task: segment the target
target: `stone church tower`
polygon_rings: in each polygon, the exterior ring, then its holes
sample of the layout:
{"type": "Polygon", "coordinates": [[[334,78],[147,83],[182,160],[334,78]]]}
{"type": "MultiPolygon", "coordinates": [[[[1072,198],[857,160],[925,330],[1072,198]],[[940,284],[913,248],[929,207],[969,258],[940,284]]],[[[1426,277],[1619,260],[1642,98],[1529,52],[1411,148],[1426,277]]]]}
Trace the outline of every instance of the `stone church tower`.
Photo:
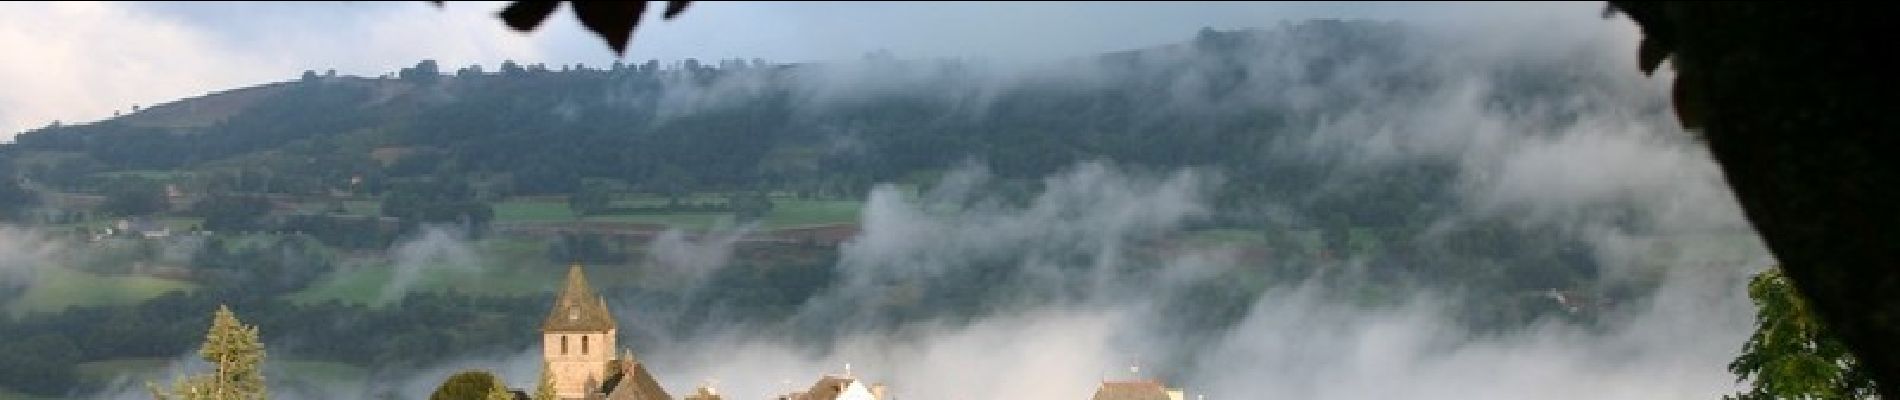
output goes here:
{"type": "Polygon", "coordinates": [[[554,301],[553,307],[542,327],[544,361],[557,396],[562,399],[583,399],[595,394],[609,377],[608,367],[615,357],[617,325],[603,298],[591,291],[579,263],[569,267],[564,285],[554,301]]]}

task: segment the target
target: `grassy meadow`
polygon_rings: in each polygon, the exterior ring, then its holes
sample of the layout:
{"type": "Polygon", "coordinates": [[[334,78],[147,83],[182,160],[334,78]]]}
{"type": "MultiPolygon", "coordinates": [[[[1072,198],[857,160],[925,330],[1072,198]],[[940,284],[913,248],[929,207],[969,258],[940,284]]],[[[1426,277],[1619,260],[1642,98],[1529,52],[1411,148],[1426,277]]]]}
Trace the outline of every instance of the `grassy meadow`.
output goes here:
{"type": "Polygon", "coordinates": [[[32,284],[19,297],[5,304],[5,312],[14,316],[35,312],[57,312],[73,306],[123,305],[136,304],[172,291],[188,291],[197,287],[193,283],[147,276],[104,276],[70,268],[56,266],[35,270],[32,284]]]}

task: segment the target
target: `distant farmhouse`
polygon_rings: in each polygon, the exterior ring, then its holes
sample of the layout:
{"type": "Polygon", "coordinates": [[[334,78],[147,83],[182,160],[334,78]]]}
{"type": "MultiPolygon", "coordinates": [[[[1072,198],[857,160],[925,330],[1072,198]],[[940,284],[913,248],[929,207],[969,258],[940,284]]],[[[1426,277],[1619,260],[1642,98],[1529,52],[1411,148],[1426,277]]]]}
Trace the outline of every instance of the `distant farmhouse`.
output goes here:
{"type": "Polygon", "coordinates": [[[1127,381],[1104,381],[1092,397],[1092,400],[1183,400],[1184,392],[1179,389],[1167,388],[1160,382],[1156,380],[1131,380],[1127,381]]]}
{"type": "Polygon", "coordinates": [[[617,325],[603,298],[594,293],[589,286],[580,265],[570,265],[565,283],[542,327],[544,366],[549,369],[550,380],[558,398],[565,400],[673,400],[629,350],[615,358],[617,325]]]}
{"type": "Polygon", "coordinates": [[[108,234],[116,232],[152,239],[158,239],[171,236],[171,232],[168,226],[157,220],[147,217],[135,217],[128,219],[119,219],[114,225],[116,231],[108,230],[108,234]]]}

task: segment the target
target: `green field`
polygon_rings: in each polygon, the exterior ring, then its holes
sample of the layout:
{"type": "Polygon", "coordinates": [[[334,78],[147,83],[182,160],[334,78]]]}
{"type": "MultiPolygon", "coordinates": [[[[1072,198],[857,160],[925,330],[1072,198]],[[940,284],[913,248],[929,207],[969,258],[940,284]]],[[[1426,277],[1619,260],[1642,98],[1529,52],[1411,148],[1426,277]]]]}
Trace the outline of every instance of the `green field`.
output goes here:
{"type": "Polygon", "coordinates": [[[33,284],[17,299],[5,304],[5,311],[12,316],[30,312],[56,312],[72,306],[117,305],[135,304],[169,292],[195,289],[195,284],[175,280],[143,276],[104,276],[62,267],[49,267],[36,270],[33,284]]]}
{"type": "Polygon", "coordinates": [[[57,397],[42,397],[15,392],[5,388],[0,388],[0,400],[45,400],[60,399],[57,397]]]}
{"type": "MultiPolygon", "coordinates": [[[[455,293],[501,296],[553,293],[565,276],[565,265],[546,260],[546,243],[520,239],[488,239],[478,242],[475,251],[479,266],[431,265],[418,274],[410,288],[412,292],[455,293]]],[[[386,306],[397,299],[384,297],[387,285],[398,273],[386,259],[345,266],[304,290],[287,295],[288,300],[302,304],[316,303],[334,300],[349,304],[361,304],[376,307],[386,306]]],[[[587,268],[588,279],[597,289],[637,284],[641,278],[639,267],[627,265],[594,265],[587,268]]]]}
{"type": "MultiPolygon", "coordinates": [[[[773,195],[774,209],[760,221],[760,228],[769,230],[796,227],[827,225],[856,222],[863,202],[854,200],[803,200],[781,195],[773,195]]],[[[493,203],[494,223],[543,223],[575,221],[575,216],[563,196],[541,196],[537,197],[521,197],[493,203]]],[[[652,213],[608,214],[585,216],[581,221],[600,222],[656,224],[691,230],[705,230],[733,224],[730,212],[687,211],[652,213]]],[[[624,195],[611,203],[611,207],[623,209],[643,208],[664,206],[669,202],[665,197],[645,195],[624,195]]],[[[346,212],[355,215],[378,215],[381,207],[376,200],[348,200],[343,202],[346,212]]],[[[681,198],[681,203],[697,205],[725,205],[726,197],[722,194],[703,193],[681,198]]]]}
{"type": "Polygon", "coordinates": [[[492,204],[495,222],[525,222],[568,221],[573,220],[574,215],[565,201],[527,200],[511,200],[492,204]]]}
{"type": "MultiPolygon", "coordinates": [[[[852,200],[803,200],[788,198],[774,198],[774,209],[759,222],[762,229],[775,229],[856,222],[863,202],[852,200]]],[[[733,224],[730,212],[677,211],[660,213],[593,215],[585,217],[582,221],[657,224],[689,230],[706,230],[722,225],[729,226],[733,224]]],[[[565,201],[539,200],[511,200],[494,204],[495,222],[565,222],[574,220],[574,215],[565,201]]],[[[621,208],[652,207],[664,205],[668,201],[660,196],[615,200],[613,207],[621,208]]],[[[701,195],[681,201],[692,203],[724,204],[724,198],[709,195],[701,195]]]]}
{"type": "Polygon", "coordinates": [[[187,179],[193,176],[193,172],[185,171],[159,170],[128,170],[122,171],[101,172],[93,174],[94,177],[110,179],[119,178],[139,178],[162,181],[171,181],[187,179]]]}
{"type": "MultiPolygon", "coordinates": [[[[473,266],[431,266],[415,276],[411,291],[477,293],[488,295],[519,295],[552,290],[561,278],[560,270],[553,268],[512,268],[473,266]]],[[[306,304],[335,300],[345,303],[378,306],[387,305],[401,296],[395,295],[385,299],[386,288],[398,272],[387,263],[360,265],[341,269],[307,289],[290,294],[287,299],[297,303],[306,304]]]]}
{"type": "MultiPolygon", "coordinates": [[[[523,295],[553,292],[565,275],[565,266],[546,261],[546,245],[537,241],[510,239],[488,239],[478,243],[475,250],[479,265],[426,265],[415,278],[410,291],[473,293],[500,296],[523,295]]],[[[388,260],[370,262],[345,266],[306,289],[288,295],[287,299],[300,304],[318,303],[333,300],[345,303],[384,306],[396,298],[384,298],[385,289],[397,273],[388,260]]],[[[599,287],[622,284],[633,281],[638,273],[628,266],[593,266],[588,269],[589,280],[599,287]]]]}
{"type": "Polygon", "coordinates": [[[372,200],[347,200],[343,202],[344,204],[346,213],[354,215],[380,216],[380,202],[372,200]]]}
{"type": "MultiPolygon", "coordinates": [[[[203,218],[193,217],[164,217],[155,219],[170,229],[173,235],[188,233],[193,227],[202,227],[203,218]]],[[[61,229],[69,229],[79,227],[84,227],[91,230],[97,231],[108,228],[116,229],[119,218],[96,218],[90,220],[74,223],[45,225],[50,228],[61,229]]]]}
{"type": "MultiPolygon", "coordinates": [[[[863,202],[844,200],[774,200],[774,209],[759,221],[759,229],[772,230],[788,228],[853,223],[857,222],[863,202]]],[[[730,227],[735,225],[731,212],[671,212],[669,213],[588,216],[585,221],[594,221],[657,224],[688,230],[707,230],[722,226],[730,227]]]]}
{"type": "Polygon", "coordinates": [[[763,219],[762,224],[765,229],[776,229],[790,227],[847,223],[857,222],[864,202],[853,200],[775,200],[773,210],[763,219]]]}
{"type": "MultiPolygon", "coordinates": [[[[610,207],[654,207],[667,205],[670,200],[663,196],[641,195],[622,196],[611,202],[610,207]]],[[[727,195],[715,193],[696,193],[684,196],[679,199],[680,204],[698,204],[725,205],[728,201],[727,195]]],[[[772,197],[773,202],[780,201],[778,197],[772,197]]]]}
{"type": "Polygon", "coordinates": [[[668,213],[616,215],[598,215],[586,217],[585,221],[653,224],[664,225],[674,228],[690,230],[708,230],[720,226],[734,226],[732,215],[726,212],[670,212],[668,213]]]}

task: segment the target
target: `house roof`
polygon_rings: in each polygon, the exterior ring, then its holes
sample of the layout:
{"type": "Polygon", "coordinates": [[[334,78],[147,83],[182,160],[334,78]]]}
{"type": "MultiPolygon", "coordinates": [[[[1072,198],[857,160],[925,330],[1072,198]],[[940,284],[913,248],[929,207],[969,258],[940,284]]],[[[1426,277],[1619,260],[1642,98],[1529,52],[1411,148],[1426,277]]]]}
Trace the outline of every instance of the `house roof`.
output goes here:
{"type": "Polygon", "coordinates": [[[689,395],[684,398],[686,400],[723,400],[722,396],[709,386],[701,386],[696,389],[695,393],[689,395]]]}
{"type": "Polygon", "coordinates": [[[602,332],[617,329],[617,324],[609,311],[603,298],[593,292],[587,282],[580,263],[570,265],[564,286],[557,295],[552,308],[542,327],[542,332],[602,332]]]}
{"type": "Polygon", "coordinates": [[[619,364],[621,373],[617,373],[611,376],[603,383],[601,390],[606,400],[672,400],[651,374],[645,369],[643,364],[628,358],[623,358],[612,362],[619,364]]]}
{"type": "Polygon", "coordinates": [[[825,375],[805,391],[792,393],[781,398],[800,400],[835,400],[844,394],[845,390],[855,383],[861,384],[860,380],[848,375],[825,375]]]}
{"type": "Polygon", "coordinates": [[[848,378],[833,376],[825,376],[815,383],[806,393],[808,399],[817,400],[830,400],[835,399],[855,380],[848,378]]]}
{"type": "Polygon", "coordinates": [[[1137,380],[1133,381],[1104,381],[1095,393],[1091,400],[1170,400],[1167,390],[1160,382],[1152,380],[1137,380]]]}
{"type": "Polygon", "coordinates": [[[128,226],[130,230],[141,232],[153,232],[167,230],[167,226],[161,222],[153,219],[140,217],[129,220],[128,226]]]}

